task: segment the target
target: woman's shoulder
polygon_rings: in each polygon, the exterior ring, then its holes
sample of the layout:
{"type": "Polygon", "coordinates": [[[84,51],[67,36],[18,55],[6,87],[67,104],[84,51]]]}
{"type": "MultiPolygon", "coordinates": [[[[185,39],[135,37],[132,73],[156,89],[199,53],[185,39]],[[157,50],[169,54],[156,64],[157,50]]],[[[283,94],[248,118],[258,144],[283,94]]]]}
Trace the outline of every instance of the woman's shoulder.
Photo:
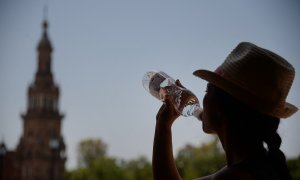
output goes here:
{"type": "Polygon", "coordinates": [[[248,171],[244,169],[233,167],[226,167],[215,173],[211,179],[214,180],[222,180],[235,179],[252,180],[253,180],[253,178],[249,171],[248,171]]]}
{"type": "Polygon", "coordinates": [[[252,180],[253,180],[252,176],[251,175],[248,171],[241,169],[233,167],[225,167],[215,173],[211,175],[195,179],[196,180],[222,180],[235,179],[252,180]]]}

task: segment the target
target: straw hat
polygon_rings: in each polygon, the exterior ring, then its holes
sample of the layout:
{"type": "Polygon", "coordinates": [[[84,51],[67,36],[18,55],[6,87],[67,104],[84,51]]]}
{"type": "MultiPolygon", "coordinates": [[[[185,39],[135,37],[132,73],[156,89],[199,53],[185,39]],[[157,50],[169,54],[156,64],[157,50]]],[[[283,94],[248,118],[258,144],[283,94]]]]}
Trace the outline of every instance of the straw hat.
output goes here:
{"type": "Polygon", "coordinates": [[[283,58],[276,54],[268,50],[247,42],[242,42],[233,50],[221,65],[213,72],[206,70],[196,70],[193,74],[209,82],[222,89],[244,103],[256,110],[274,117],[283,118],[287,118],[296,112],[298,108],[285,101],[295,76],[295,71],[292,65],[283,58]]]}

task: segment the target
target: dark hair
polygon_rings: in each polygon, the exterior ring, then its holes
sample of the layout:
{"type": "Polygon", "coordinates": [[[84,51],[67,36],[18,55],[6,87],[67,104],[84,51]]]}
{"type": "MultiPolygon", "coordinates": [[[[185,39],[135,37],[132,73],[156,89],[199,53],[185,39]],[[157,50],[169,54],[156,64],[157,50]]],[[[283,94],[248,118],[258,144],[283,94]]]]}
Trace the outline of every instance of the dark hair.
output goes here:
{"type": "Polygon", "coordinates": [[[265,150],[267,159],[272,168],[280,177],[280,179],[288,180],[292,178],[291,177],[288,168],[286,164],[286,159],[284,153],[280,150],[281,142],[281,138],[277,131],[280,122],[280,118],[273,117],[257,111],[243,103],[239,101],[229,94],[217,87],[212,86],[214,92],[223,106],[226,114],[229,118],[229,122],[232,127],[238,132],[241,137],[248,141],[259,143],[265,150]],[[268,150],[264,148],[263,143],[266,143],[268,150]]]}

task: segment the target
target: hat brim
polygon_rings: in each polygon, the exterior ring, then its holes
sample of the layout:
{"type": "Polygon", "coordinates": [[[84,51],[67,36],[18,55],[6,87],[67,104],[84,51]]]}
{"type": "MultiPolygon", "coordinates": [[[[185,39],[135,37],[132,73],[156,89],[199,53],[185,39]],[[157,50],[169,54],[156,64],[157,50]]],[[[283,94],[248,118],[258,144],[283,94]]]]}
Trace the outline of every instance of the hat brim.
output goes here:
{"type": "Polygon", "coordinates": [[[218,74],[217,73],[206,70],[201,69],[194,72],[193,73],[194,75],[211,83],[219,88],[223,90],[237,99],[255,109],[268,115],[280,118],[287,118],[289,117],[296,112],[297,112],[298,108],[295,106],[289,103],[285,102],[284,107],[281,108],[275,111],[271,109],[269,105],[265,103],[261,103],[265,101],[251,93],[245,89],[226,79],[218,74]]]}

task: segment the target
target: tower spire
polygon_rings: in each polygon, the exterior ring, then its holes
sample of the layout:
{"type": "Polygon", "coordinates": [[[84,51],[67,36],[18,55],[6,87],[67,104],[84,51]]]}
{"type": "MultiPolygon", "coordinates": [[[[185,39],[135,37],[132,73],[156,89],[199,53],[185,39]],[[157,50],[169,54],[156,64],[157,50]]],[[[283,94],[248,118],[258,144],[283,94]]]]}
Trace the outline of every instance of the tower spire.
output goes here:
{"type": "Polygon", "coordinates": [[[43,27],[44,31],[46,31],[48,26],[47,18],[48,12],[48,8],[47,4],[44,5],[43,14],[43,19],[44,17],[43,23],[43,27]]]}
{"type": "Polygon", "coordinates": [[[44,19],[42,24],[43,32],[42,37],[38,45],[38,50],[41,51],[42,49],[49,50],[50,52],[52,51],[52,47],[49,39],[48,36],[47,32],[48,28],[48,7],[47,0],[44,5],[43,12],[44,19]]]}
{"type": "Polygon", "coordinates": [[[45,19],[42,24],[43,32],[42,37],[38,45],[38,49],[39,51],[43,49],[45,50],[49,50],[50,52],[52,51],[52,47],[50,41],[48,37],[47,31],[48,27],[48,21],[45,19]]]}
{"type": "MultiPolygon", "coordinates": [[[[52,79],[51,68],[51,54],[53,50],[50,40],[49,40],[47,31],[48,29],[48,24],[47,19],[44,19],[42,23],[42,36],[39,42],[37,47],[38,53],[38,71],[37,69],[38,74],[36,75],[43,75],[43,76],[47,74],[49,77],[47,81],[51,83],[52,79]]],[[[46,13],[47,9],[45,5],[44,15],[46,18],[46,13]]],[[[41,78],[37,78],[39,77],[36,78],[39,82],[41,78]]]]}
{"type": "Polygon", "coordinates": [[[43,11],[44,21],[47,20],[48,10],[48,5],[47,0],[44,5],[43,11]]]}

